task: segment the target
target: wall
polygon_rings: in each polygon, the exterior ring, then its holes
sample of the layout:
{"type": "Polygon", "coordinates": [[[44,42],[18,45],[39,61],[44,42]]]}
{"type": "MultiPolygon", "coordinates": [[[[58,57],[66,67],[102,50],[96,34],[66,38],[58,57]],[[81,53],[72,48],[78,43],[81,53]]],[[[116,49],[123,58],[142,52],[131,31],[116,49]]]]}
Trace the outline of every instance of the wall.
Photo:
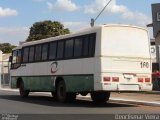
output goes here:
{"type": "Polygon", "coordinates": [[[155,3],[157,4],[152,4],[152,13],[153,25],[153,29],[154,37],[157,37],[157,35],[160,30],[160,3],[155,3]]]}
{"type": "Polygon", "coordinates": [[[2,60],[2,51],[0,51],[0,89],[1,87],[1,72],[2,60]]]}
{"type": "Polygon", "coordinates": [[[160,33],[158,33],[155,39],[156,45],[160,45],[160,33]]]}

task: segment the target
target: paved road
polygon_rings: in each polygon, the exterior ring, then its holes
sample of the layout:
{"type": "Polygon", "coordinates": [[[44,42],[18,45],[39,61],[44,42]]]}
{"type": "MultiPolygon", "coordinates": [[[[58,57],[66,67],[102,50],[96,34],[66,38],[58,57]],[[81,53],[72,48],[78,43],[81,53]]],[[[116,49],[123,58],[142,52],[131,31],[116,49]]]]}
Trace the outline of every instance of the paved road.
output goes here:
{"type": "Polygon", "coordinates": [[[28,98],[24,99],[19,97],[19,93],[18,92],[8,91],[0,91],[0,113],[5,113],[24,114],[128,114],[126,113],[137,114],[148,113],[152,114],[155,113],[159,114],[160,108],[160,107],[152,106],[137,105],[135,104],[122,103],[114,101],[109,101],[108,103],[101,105],[97,105],[93,103],[92,103],[90,99],[84,100],[78,98],[78,99],[76,102],[72,103],[61,103],[54,101],[54,99],[48,94],[38,94],[32,93],[28,98]]]}

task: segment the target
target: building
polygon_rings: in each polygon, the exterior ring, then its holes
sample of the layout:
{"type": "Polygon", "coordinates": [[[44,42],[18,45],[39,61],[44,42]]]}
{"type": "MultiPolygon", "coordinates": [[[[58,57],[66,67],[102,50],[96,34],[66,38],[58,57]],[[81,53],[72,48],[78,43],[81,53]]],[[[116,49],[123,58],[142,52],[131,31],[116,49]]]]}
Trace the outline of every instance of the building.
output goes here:
{"type": "Polygon", "coordinates": [[[156,60],[153,60],[153,71],[160,70],[160,3],[155,3],[157,4],[152,4],[152,23],[146,26],[149,27],[153,27],[153,35],[155,38],[155,44],[152,40],[151,43],[152,47],[151,48],[151,52],[155,51],[152,49],[155,49],[156,54],[155,58],[156,56],[156,60]]]}
{"type": "Polygon", "coordinates": [[[151,53],[152,55],[155,51],[155,56],[156,54],[155,59],[156,57],[155,62],[152,56],[153,63],[152,66],[153,74],[152,78],[153,86],[153,90],[160,91],[160,74],[159,76],[160,70],[160,3],[155,3],[157,4],[152,4],[152,23],[146,26],[149,27],[153,27],[153,35],[155,38],[155,46],[153,42],[151,42],[151,53]]]}
{"type": "MultiPolygon", "coordinates": [[[[2,51],[0,51],[0,74],[1,72],[2,60],[2,51]]],[[[0,89],[1,87],[1,74],[0,76],[0,89]]]]}
{"type": "Polygon", "coordinates": [[[2,87],[9,86],[10,77],[9,73],[10,67],[9,58],[11,55],[11,53],[7,54],[2,54],[4,53],[0,52],[0,75],[1,73],[0,78],[0,89],[2,87]]]}

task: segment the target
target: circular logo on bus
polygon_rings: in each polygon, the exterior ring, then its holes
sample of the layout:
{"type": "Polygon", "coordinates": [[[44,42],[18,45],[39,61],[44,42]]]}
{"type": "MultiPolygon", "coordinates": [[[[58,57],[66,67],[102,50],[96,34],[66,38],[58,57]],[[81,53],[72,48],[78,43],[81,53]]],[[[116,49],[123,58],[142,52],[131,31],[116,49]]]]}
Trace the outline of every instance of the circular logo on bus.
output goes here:
{"type": "Polygon", "coordinates": [[[51,65],[51,73],[53,74],[57,72],[58,70],[57,66],[58,68],[58,62],[53,62],[51,65]]]}

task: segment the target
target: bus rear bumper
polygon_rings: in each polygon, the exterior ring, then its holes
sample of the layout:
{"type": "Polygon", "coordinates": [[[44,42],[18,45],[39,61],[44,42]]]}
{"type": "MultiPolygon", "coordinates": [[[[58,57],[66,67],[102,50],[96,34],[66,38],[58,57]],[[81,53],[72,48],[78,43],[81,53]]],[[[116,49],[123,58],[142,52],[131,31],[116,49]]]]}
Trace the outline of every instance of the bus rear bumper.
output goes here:
{"type": "Polygon", "coordinates": [[[142,84],[144,85],[138,84],[122,84],[108,83],[101,83],[101,90],[104,91],[152,91],[152,84],[142,84]]]}
{"type": "Polygon", "coordinates": [[[143,84],[141,87],[141,91],[152,91],[153,84],[152,86],[151,82],[149,85],[149,83],[147,84],[143,84]]]}

